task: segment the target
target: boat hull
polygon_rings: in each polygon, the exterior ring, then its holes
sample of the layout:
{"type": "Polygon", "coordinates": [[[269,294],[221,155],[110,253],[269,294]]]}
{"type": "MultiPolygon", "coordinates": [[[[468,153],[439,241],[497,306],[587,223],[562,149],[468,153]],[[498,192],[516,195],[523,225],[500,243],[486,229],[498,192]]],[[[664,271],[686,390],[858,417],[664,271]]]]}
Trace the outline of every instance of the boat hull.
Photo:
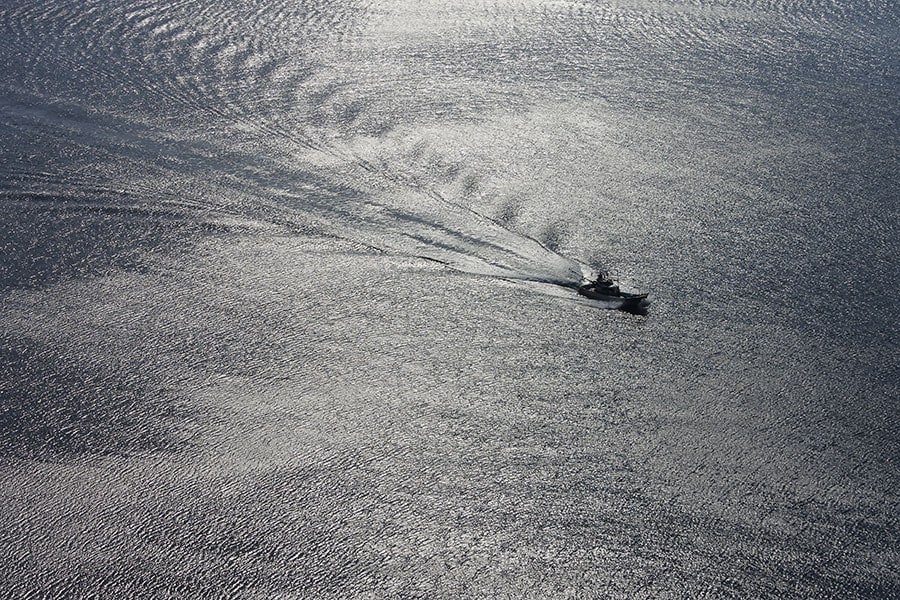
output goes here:
{"type": "Polygon", "coordinates": [[[645,313],[649,305],[648,294],[644,293],[640,294],[619,293],[615,294],[604,293],[595,289],[587,287],[582,287],[578,289],[578,293],[585,297],[612,305],[616,308],[627,312],[638,313],[645,313]]]}

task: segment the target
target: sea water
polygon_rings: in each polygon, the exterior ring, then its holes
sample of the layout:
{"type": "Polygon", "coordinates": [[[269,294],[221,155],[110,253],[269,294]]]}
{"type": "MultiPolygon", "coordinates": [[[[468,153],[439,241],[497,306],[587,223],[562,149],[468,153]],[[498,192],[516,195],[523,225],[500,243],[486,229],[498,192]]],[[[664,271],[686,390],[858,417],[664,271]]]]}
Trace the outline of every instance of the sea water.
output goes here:
{"type": "Polygon", "coordinates": [[[7,0],[0,7],[0,581],[6,597],[303,598],[886,598],[899,595],[898,334],[900,11],[890,0],[365,1],[343,0],[7,0]],[[652,305],[646,317],[602,309],[569,287],[598,272],[614,272],[625,289],[650,292],[652,305]]]}

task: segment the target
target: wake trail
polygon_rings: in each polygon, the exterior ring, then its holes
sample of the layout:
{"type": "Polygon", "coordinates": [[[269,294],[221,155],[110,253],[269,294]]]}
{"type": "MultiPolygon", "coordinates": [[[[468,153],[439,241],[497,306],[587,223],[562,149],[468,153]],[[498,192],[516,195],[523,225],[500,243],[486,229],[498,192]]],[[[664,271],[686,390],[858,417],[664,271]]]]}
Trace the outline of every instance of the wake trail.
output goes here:
{"type": "MultiPolygon", "coordinates": [[[[548,247],[533,236],[511,230],[493,218],[471,207],[447,197],[431,187],[424,186],[402,173],[378,166],[350,151],[319,143],[318,151],[330,156],[341,164],[360,169],[368,174],[393,186],[394,193],[377,193],[377,199],[369,199],[362,204],[367,205],[371,224],[378,226],[368,230],[363,227],[356,229],[353,239],[365,238],[367,242],[387,252],[400,252],[441,263],[460,272],[498,277],[510,280],[542,282],[569,287],[592,275],[591,268],[548,247]]],[[[352,173],[338,177],[344,180],[352,179],[352,173]]]]}

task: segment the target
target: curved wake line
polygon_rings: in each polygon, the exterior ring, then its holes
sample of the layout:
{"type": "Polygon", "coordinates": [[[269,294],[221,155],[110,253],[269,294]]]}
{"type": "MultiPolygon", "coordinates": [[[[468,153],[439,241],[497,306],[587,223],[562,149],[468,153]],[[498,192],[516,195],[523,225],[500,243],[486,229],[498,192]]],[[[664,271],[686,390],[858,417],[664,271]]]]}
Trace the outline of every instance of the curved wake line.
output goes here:
{"type": "MultiPolygon", "coordinates": [[[[385,252],[396,252],[437,262],[460,272],[520,281],[529,281],[569,287],[597,275],[591,267],[549,248],[533,236],[511,230],[495,219],[462,203],[449,198],[432,188],[426,187],[404,175],[381,168],[352,152],[321,142],[314,144],[307,142],[302,146],[337,161],[343,167],[357,168],[381,181],[396,186],[394,190],[364,194],[351,199],[330,197],[325,204],[294,193],[284,194],[299,202],[292,207],[305,212],[313,207],[329,223],[341,232],[340,237],[385,252]],[[327,218],[328,213],[340,218],[327,218]]],[[[324,178],[328,180],[343,179],[350,188],[359,191],[359,182],[353,180],[351,172],[339,177],[326,171],[324,178]]]]}

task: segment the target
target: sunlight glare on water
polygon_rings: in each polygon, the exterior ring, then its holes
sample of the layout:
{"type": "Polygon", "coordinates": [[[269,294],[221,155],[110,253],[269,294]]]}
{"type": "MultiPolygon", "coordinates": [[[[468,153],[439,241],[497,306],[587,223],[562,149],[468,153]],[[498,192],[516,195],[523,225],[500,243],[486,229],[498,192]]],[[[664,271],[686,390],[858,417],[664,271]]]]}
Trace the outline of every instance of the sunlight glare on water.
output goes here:
{"type": "Polygon", "coordinates": [[[19,0],[0,6],[0,505],[0,584],[8,597],[299,598],[890,598],[898,595],[898,265],[898,10],[886,0],[455,2],[280,0],[19,0]],[[648,316],[610,311],[574,292],[582,276],[615,272],[624,288],[652,294],[648,316]]]}

